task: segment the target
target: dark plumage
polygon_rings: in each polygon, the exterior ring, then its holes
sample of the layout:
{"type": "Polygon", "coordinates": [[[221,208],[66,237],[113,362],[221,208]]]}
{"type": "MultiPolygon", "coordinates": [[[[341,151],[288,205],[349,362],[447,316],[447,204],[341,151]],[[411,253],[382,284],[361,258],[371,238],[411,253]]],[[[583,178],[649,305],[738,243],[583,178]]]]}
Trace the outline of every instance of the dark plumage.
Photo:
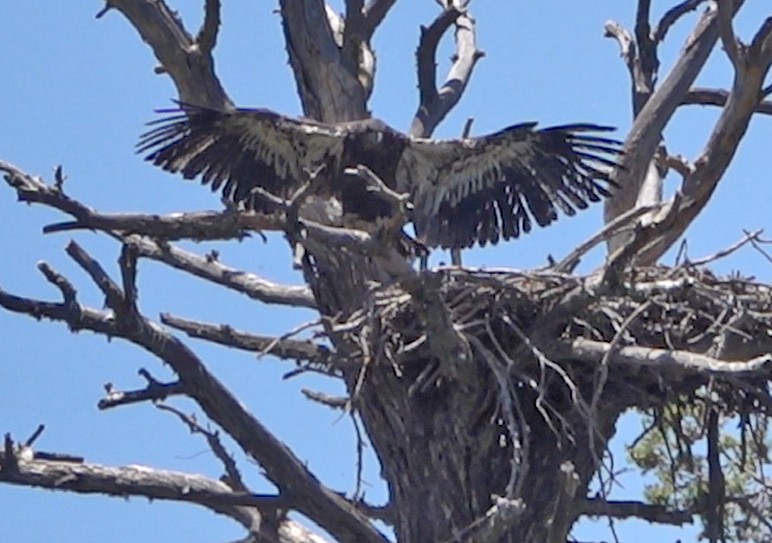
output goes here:
{"type": "Polygon", "coordinates": [[[411,218],[419,240],[430,247],[457,248],[514,238],[531,229],[533,220],[542,227],[558,219],[558,209],[569,216],[610,194],[609,172],[620,149],[620,142],[601,136],[612,128],[582,123],[537,130],[536,123],[517,124],[491,135],[459,140],[436,140],[411,138],[374,119],[332,125],[306,120],[288,118],[266,109],[242,109],[219,111],[183,104],[180,109],[164,111],[173,114],[152,122],[153,128],[140,138],[138,152],[152,151],[146,158],[169,172],[181,172],[188,180],[202,174],[202,180],[230,200],[257,211],[270,211],[271,204],[251,190],[257,186],[281,198],[288,198],[307,178],[307,172],[322,168],[321,194],[340,198],[344,212],[368,221],[393,213],[390,203],[367,190],[366,184],[343,175],[344,168],[365,165],[375,172],[391,190],[409,194],[413,207],[411,218]]]}

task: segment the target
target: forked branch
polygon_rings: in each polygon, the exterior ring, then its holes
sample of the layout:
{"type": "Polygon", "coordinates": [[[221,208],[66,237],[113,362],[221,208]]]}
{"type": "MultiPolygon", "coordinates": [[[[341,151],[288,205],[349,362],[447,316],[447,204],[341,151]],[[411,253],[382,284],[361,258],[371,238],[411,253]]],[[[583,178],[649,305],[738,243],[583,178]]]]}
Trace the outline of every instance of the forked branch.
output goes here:
{"type": "Polygon", "coordinates": [[[107,5],[124,15],[141,36],[143,41],[149,45],[160,64],[156,72],[169,74],[176,86],[181,101],[216,109],[225,109],[233,106],[214,71],[214,63],[211,53],[216,41],[216,34],[219,23],[219,0],[206,0],[204,24],[196,40],[184,27],[181,20],[162,0],[108,0],[107,5]]]}
{"type": "MultiPolygon", "coordinates": [[[[614,177],[625,190],[617,191],[613,198],[606,201],[604,205],[604,217],[607,222],[635,207],[652,164],[652,159],[660,143],[662,134],[665,127],[693,84],[704,65],[718,38],[718,30],[715,9],[709,9],[700,18],[683,51],[670,72],[648,98],[638,114],[626,138],[620,167],[615,170],[614,177]]],[[[609,242],[609,253],[629,241],[629,236],[618,235],[609,242]]],[[[651,182],[656,182],[655,175],[650,175],[651,182]]]]}
{"type": "Polygon", "coordinates": [[[125,295],[120,288],[88,254],[73,243],[73,249],[69,253],[88,273],[105,294],[109,310],[100,311],[80,305],[76,300],[62,303],[45,302],[11,295],[0,289],[0,306],[10,311],[46,318],[66,323],[72,330],[89,330],[112,337],[125,339],[149,351],[168,364],[176,373],[188,393],[210,419],[226,431],[265,471],[266,475],[278,488],[283,498],[289,500],[294,508],[313,519],[341,541],[348,543],[361,542],[383,543],[387,540],[374,529],[366,518],[342,497],[323,486],[301,461],[251,414],[242,405],[223,384],[213,376],[202,362],[187,346],[161,326],[135,311],[127,312],[125,308],[125,295]]]}
{"type": "Polygon", "coordinates": [[[435,129],[461,98],[477,61],[485,54],[476,47],[475,21],[469,13],[467,7],[468,1],[456,0],[444,2],[445,8],[429,27],[421,27],[421,39],[416,53],[417,61],[419,96],[419,105],[408,133],[414,137],[429,137],[435,129]],[[455,25],[456,54],[453,59],[453,63],[444,83],[438,88],[436,77],[436,54],[440,39],[451,25],[455,25]]]}
{"type": "Polygon", "coordinates": [[[639,256],[639,263],[646,265],[653,263],[672,246],[706,205],[731,162],[763,97],[763,88],[772,63],[772,16],[759,27],[750,45],[736,48],[737,64],[733,85],[717,122],[703,150],[693,164],[693,170],[683,179],[681,191],[683,197],[676,210],[676,221],[661,231],[658,239],[639,256]]]}

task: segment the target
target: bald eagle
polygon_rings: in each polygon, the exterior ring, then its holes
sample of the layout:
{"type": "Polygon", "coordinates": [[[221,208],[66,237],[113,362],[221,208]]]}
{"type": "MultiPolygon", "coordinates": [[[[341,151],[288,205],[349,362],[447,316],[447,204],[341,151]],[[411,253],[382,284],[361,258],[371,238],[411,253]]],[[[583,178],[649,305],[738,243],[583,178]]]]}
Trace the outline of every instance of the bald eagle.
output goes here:
{"type": "Polygon", "coordinates": [[[215,191],[221,188],[224,198],[254,211],[270,212],[275,205],[254,190],[255,186],[286,200],[308,179],[308,172],[321,169],[327,194],[339,198],[345,214],[372,221],[393,213],[393,204],[374,196],[363,182],[355,182],[342,173],[349,167],[366,166],[394,191],[408,195],[412,206],[410,217],[418,240],[427,246],[455,249],[515,238],[531,230],[533,221],[542,227],[558,219],[558,210],[569,216],[608,195],[613,184],[609,176],[620,150],[620,142],[604,136],[613,128],[591,124],[575,124],[538,129],[535,123],[517,124],[486,136],[454,140],[438,140],[407,137],[376,118],[335,124],[289,118],[267,109],[237,109],[221,111],[181,103],[179,108],[160,111],[169,115],[151,122],[152,128],[140,137],[138,151],[154,164],[191,180],[199,175],[215,191]]]}

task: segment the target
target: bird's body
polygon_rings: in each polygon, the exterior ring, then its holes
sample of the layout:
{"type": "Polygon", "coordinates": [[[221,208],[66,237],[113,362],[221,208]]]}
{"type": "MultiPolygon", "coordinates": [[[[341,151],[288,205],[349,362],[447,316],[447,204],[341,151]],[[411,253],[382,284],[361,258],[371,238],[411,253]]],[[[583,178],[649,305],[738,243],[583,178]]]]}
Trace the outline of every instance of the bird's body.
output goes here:
{"type": "Polygon", "coordinates": [[[394,213],[393,204],[373,191],[363,180],[345,174],[345,169],[365,165],[391,190],[409,195],[412,206],[411,218],[419,241],[431,247],[460,248],[514,238],[531,229],[533,219],[542,227],[557,219],[557,208],[570,215],[609,194],[609,174],[620,143],[597,134],[611,129],[594,125],[573,125],[537,130],[534,123],[519,124],[491,135],[460,140],[411,139],[376,118],[333,125],[285,117],[266,109],[239,109],[226,112],[184,105],[171,116],[154,121],[155,127],[141,137],[139,151],[152,151],[147,159],[169,171],[182,173],[186,179],[202,175],[202,182],[211,184],[212,190],[222,189],[224,197],[254,211],[272,211],[272,204],[253,189],[258,188],[285,200],[308,180],[309,172],[320,172],[317,195],[340,198],[344,215],[354,215],[363,221],[375,221],[394,213]]]}

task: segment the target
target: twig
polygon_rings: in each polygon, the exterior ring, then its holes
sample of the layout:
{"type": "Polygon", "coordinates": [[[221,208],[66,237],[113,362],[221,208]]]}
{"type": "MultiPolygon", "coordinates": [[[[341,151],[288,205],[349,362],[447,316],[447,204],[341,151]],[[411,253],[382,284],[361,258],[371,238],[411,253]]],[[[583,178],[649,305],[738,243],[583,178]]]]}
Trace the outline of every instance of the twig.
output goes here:
{"type": "Polygon", "coordinates": [[[694,266],[702,266],[728,256],[745,245],[759,240],[760,236],[763,232],[763,228],[753,232],[749,232],[745,231],[745,236],[737,242],[730,246],[717,252],[712,255],[693,261],[687,260],[687,264],[694,266]]]}
{"type": "Polygon", "coordinates": [[[39,262],[37,266],[39,270],[49,282],[53,284],[59,289],[62,294],[64,304],[73,308],[76,303],[77,292],[73,285],[62,275],[55,271],[50,265],[45,262],[39,262]]]}
{"type": "Polygon", "coordinates": [[[157,404],[155,407],[160,410],[169,412],[175,415],[190,429],[191,433],[203,435],[213,453],[220,461],[223,465],[227,478],[223,481],[232,489],[239,492],[248,492],[248,489],[244,483],[239,469],[230,453],[228,453],[221,441],[218,432],[207,430],[198,423],[193,416],[188,415],[177,409],[171,406],[163,404],[157,404]]]}
{"type": "Polygon", "coordinates": [[[368,185],[368,191],[375,193],[404,213],[409,204],[410,195],[407,193],[400,193],[395,191],[388,187],[384,181],[365,165],[359,165],[356,167],[344,169],[344,173],[348,175],[357,176],[366,181],[368,185]]]}
{"type": "MultiPolygon", "coordinates": [[[[363,436],[363,432],[361,428],[355,412],[352,409],[349,414],[355,432],[356,442],[356,463],[355,488],[353,494],[354,501],[358,502],[363,495],[362,487],[363,477],[365,440],[363,436]]],[[[345,408],[349,409],[350,405],[345,408]]]]}
{"type": "MultiPolygon", "coordinates": [[[[284,342],[308,329],[320,326],[320,320],[316,318],[316,320],[300,324],[294,328],[278,337],[272,339],[257,355],[258,359],[267,354],[272,354],[277,347],[284,342]]],[[[316,345],[311,342],[307,342],[312,346],[317,348],[317,352],[330,353],[329,349],[321,345],[316,345]]]]}
{"type": "Polygon", "coordinates": [[[601,242],[607,240],[617,234],[624,229],[629,228],[640,217],[652,211],[663,208],[662,204],[636,207],[620,215],[605,225],[602,229],[587,240],[583,242],[559,262],[550,268],[554,271],[560,273],[571,273],[576,266],[580,261],[581,257],[601,242]]]}
{"type": "Polygon", "coordinates": [[[67,246],[65,250],[70,257],[84,269],[99,288],[105,296],[107,306],[117,312],[124,311],[126,306],[124,293],[121,289],[104,270],[98,261],[93,258],[78,244],[72,240],[67,246]]]}
{"type": "MultiPolygon", "coordinates": [[[[763,240],[758,238],[754,238],[750,240],[752,245],[768,262],[772,263],[772,255],[764,249],[761,245],[764,244],[772,244],[772,240],[763,240]]],[[[744,231],[747,236],[749,232],[744,231]]]]}
{"type": "Polygon", "coordinates": [[[31,447],[34,443],[42,434],[45,429],[45,424],[39,424],[35,431],[31,435],[24,443],[24,447],[31,447]]]}
{"type": "MultiPolygon", "coordinates": [[[[491,372],[495,377],[498,387],[497,396],[512,444],[512,457],[510,461],[510,471],[505,489],[507,499],[511,499],[520,494],[521,486],[526,478],[528,469],[527,450],[522,454],[524,445],[529,442],[529,433],[526,426],[522,430],[515,418],[515,400],[509,375],[510,368],[505,367],[496,358],[490,350],[485,347],[479,339],[472,335],[467,335],[467,340],[482,357],[491,372]]],[[[495,337],[489,329],[489,337],[495,337]]]]}
{"type": "MultiPolygon", "coordinates": [[[[462,254],[460,248],[450,248],[451,265],[461,267],[462,265],[462,254]]],[[[468,117],[465,122],[462,130],[461,137],[462,139],[466,139],[470,137],[472,126],[474,121],[474,117],[468,117]]],[[[422,261],[422,268],[426,268],[425,267],[422,261]]]]}

